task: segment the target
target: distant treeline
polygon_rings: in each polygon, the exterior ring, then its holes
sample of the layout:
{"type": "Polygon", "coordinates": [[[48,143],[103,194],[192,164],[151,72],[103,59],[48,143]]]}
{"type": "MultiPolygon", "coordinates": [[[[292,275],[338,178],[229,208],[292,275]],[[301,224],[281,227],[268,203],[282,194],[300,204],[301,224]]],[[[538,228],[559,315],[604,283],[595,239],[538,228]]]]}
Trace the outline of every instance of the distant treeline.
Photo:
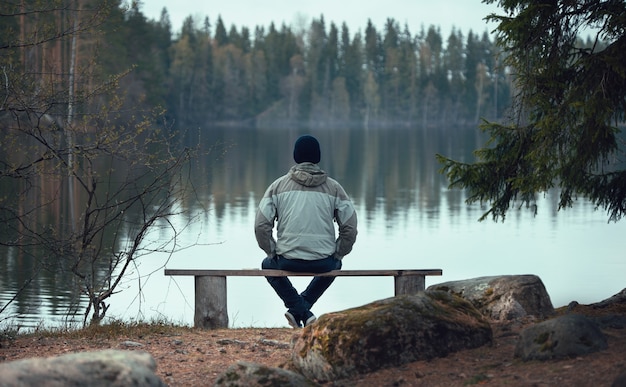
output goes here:
{"type": "MultiPolygon", "coordinates": [[[[502,115],[510,104],[511,82],[509,75],[499,66],[496,46],[486,31],[480,36],[470,31],[465,36],[462,31],[453,30],[446,40],[438,27],[432,26],[415,34],[394,20],[389,18],[381,32],[368,20],[363,32],[351,33],[345,23],[339,27],[333,23],[326,24],[323,15],[306,26],[256,26],[253,31],[247,27],[226,26],[220,16],[213,22],[207,17],[201,23],[188,16],[179,32],[173,33],[166,8],[162,13],[160,20],[147,20],[140,9],[135,8],[126,13],[124,20],[128,37],[120,41],[130,43],[123,68],[137,63],[136,77],[142,81],[135,86],[144,88],[137,94],[145,94],[151,102],[165,105],[171,118],[188,125],[199,125],[217,123],[251,123],[262,126],[293,125],[297,123],[315,127],[360,126],[425,125],[447,123],[475,123],[482,117],[496,118],[502,115]]],[[[110,46],[112,53],[124,49],[110,46]]]]}
{"type": "Polygon", "coordinates": [[[504,115],[511,103],[512,75],[499,65],[502,61],[494,42],[486,31],[482,35],[454,30],[444,39],[438,27],[432,26],[415,33],[389,18],[381,32],[368,20],[363,32],[351,33],[346,25],[327,24],[322,15],[306,26],[286,26],[226,27],[220,16],[213,22],[208,17],[201,21],[188,17],[179,31],[173,31],[167,10],[163,9],[160,20],[149,20],[141,11],[141,2],[132,2],[130,10],[119,0],[104,12],[101,3],[84,0],[78,3],[87,10],[91,2],[99,19],[81,11],[79,27],[92,20],[98,32],[81,33],[75,50],[71,49],[71,39],[57,39],[31,45],[46,25],[60,32],[71,27],[71,16],[78,14],[67,6],[31,14],[19,11],[16,5],[4,12],[1,42],[7,42],[2,48],[18,47],[16,58],[30,74],[39,74],[44,81],[33,81],[33,85],[66,84],[73,56],[76,66],[74,82],[81,85],[83,91],[97,84],[92,68],[96,63],[100,73],[108,76],[128,72],[119,82],[120,89],[127,98],[127,113],[163,106],[169,123],[181,128],[226,124],[238,125],[283,126],[299,124],[318,127],[428,125],[477,123],[480,118],[496,119],[504,115]]]}

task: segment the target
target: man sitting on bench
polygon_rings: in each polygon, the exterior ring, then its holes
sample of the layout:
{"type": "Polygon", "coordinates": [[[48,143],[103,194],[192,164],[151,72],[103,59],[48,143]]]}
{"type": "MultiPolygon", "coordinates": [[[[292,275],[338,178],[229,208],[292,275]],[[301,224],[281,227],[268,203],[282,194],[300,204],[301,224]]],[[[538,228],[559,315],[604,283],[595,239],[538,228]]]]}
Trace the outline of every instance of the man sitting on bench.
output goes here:
{"type": "MultiPolygon", "coordinates": [[[[262,269],[277,269],[296,272],[320,273],[341,269],[343,257],[351,251],[357,235],[357,221],[355,209],[344,189],[337,181],[329,177],[318,165],[321,158],[320,146],[316,138],[306,134],[296,140],[293,153],[296,165],[292,166],[287,174],[277,179],[269,186],[260,202],[255,222],[255,234],[259,246],[267,255],[262,264],[262,269]],[[339,234],[336,240],[333,221],[337,221],[339,234]],[[275,241],[272,233],[275,221],[277,225],[277,237],[275,241]]],[[[336,277],[314,277],[306,289],[300,295],[287,277],[265,277],[288,309],[285,315],[290,326],[296,328],[312,324],[317,319],[310,309],[332,283],[336,277]]]]}

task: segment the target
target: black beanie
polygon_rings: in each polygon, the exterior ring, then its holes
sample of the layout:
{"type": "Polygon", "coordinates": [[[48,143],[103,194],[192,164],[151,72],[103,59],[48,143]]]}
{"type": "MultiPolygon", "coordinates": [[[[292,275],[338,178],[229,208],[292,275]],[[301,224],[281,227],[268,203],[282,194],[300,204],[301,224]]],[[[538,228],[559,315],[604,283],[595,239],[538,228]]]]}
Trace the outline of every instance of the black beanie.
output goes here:
{"type": "Polygon", "coordinates": [[[309,162],[316,164],[320,162],[320,148],[319,143],[315,137],[308,135],[303,135],[296,140],[294,148],[294,159],[296,163],[309,162]]]}

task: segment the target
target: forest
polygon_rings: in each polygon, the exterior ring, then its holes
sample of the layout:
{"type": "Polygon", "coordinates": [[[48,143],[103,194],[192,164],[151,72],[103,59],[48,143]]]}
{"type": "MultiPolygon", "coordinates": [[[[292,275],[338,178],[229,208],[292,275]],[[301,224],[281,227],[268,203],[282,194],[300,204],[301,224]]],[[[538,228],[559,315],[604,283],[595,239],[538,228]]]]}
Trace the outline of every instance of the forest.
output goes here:
{"type": "MultiPolygon", "coordinates": [[[[167,10],[163,9],[159,20],[148,19],[142,12],[140,3],[79,1],[71,2],[57,0],[42,8],[34,1],[0,4],[0,48],[5,78],[8,70],[20,68],[19,74],[28,74],[33,85],[66,89],[71,74],[76,90],[92,93],[107,79],[113,79],[126,103],[122,116],[157,108],[162,110],[169,125],[180,127],[224,125],[288,126],[298,125],[325,127],[438,125],[442,123],[474,124],[482,118],[495,119],[504,115],[511,100],[512,86],[511,75],[502,67],[497,48],[487,31],[480,34],[454,30],[445,38],[437,25],[414,33],[390,17],[381,31],[368,20],[364,21],[363,32],[351,33],[346,25],[327,24],[322,14],[307,26],[227,26],[221,18],[198,20],[189,15],[179,31],[173,31],[167,10]]],[[[76,109],[97,109],[76,103],[76,109]]]]}
{"type": "MultiPolygon", "coordinates": [[[[160,53],[171,82],[161,100],[177,118],[192,123],[250,120],[261,126],[301,123],[311,126],[360,126],[403,125],[475,122],[483,115],[495,117],[502,113],[509,101],[509,82],[504,72],[499,73],[495,48],[486,31],[481,38],[470,31],[466,39],[460,31],[453,31],[445,43],[438,28],[434,26],[415,35],[392,19],[388,19],[384,31],[378,31],[368,20],[363,37],[359,32],[352,35],[345,23],[339,27],[332,23],[327,26],[322,15],[312,21],[308,29],[296,30],[289,26],[255,27],[254,31],[232,25],[228,30],[219,16],[213,25],[207,17],[198,29],[192,18],[188,18],[169,46],[168,54],[160,53]]],[[[166,9],[158,22],[146,21],[137,9],[130,14],[157,31],[170,31],[166,9]]]]}

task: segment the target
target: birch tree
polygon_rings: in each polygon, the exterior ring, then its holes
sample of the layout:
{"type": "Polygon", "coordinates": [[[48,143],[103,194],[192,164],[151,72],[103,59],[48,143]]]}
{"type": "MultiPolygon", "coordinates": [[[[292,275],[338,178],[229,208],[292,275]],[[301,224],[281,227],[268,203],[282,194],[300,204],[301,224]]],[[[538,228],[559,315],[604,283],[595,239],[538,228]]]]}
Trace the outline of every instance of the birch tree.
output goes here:
{"type": "Polygon", "coordinates": [[[98,73],[98,45],[80,45],[82,36],[97,37],[98,28],[109,21],[110,14],[124,12],[115,4],[79,4],[73,1],[56,1],[39,8],[38,2],[20,2],[19,6],[1,4],[3,44],[0,48],[0,69],[3,81],[0,96],[0,222],[0,245],[35,256],[39,260],[35,275],[48,271],[61,271],[72,276],[67,286],[85,299],[84,324],[100,322],[106,315],[110,297],[120,289],[119,285],[138,261],[157,251],[173,252],[180,247],[176,242],[181,230],[169,222],[170,217],[188,211],[183,204],[193,199],[185,168],[195,152],[174,145],[174,138],[156,124],[159,116],[156,112],[136,110],[137,115],[129,116],[121,110],[129,104],[117,87],[124,74],[107,75],[98,73]],[[167,229],[169,238],[156,240],[149,238],[153,231],[167,229]]]}

